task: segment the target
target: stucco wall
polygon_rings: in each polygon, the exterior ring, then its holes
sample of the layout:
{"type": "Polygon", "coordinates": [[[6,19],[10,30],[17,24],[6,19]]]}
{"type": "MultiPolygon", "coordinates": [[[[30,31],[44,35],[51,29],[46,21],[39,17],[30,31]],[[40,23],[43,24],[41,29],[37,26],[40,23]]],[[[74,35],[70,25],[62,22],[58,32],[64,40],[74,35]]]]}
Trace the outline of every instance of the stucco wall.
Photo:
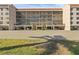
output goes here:
{"type": "Polygon", "coordinates": [[[63,22],[65,25],[65,30],[70,30],[70,5],[69,4],[65,4],[63,10],[63,22]]]}

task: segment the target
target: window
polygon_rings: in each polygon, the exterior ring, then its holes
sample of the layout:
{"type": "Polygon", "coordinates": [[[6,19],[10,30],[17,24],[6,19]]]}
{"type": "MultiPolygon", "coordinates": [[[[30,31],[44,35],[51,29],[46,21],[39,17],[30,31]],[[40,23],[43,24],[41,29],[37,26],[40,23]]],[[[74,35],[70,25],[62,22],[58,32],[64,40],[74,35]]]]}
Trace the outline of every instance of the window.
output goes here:
{"type": "Polygon", "coordinates": [[[77,20],[79,20],[79,17],[77,17],[77,20]]]}
{"type": "Polygon", "coordinates": [[[76,13],[76,15],[79,15],[79,13],[76,13]]]}
{"type": "Polygon", "coordinates": [[[6,17],[6,19],[9,19],[9,17],[6,17]]]}
{"type": "Polygon", "coordinates": [[[72,11],[73,9],[74,8],[69,9],[72,11]]]}
{"type": "Polygon", "coordinates": [[[0,14],[3,15],[3,13],[0,14]]]}
{"type": "Polygon", "coordinates": [[[0,24],[3,24],[3,21],[0,21],[0,24]]]}
{"type": "Polygon", "coordinates": [[[72,11],[70,14],[73,15],[72,11]]]}
{"type": "Polygon", "coordinates": [[[52,19],[48,19],[48,21],[52,21],[52,19]]]}
{"type": "Polygon", "coordinates": [[[8,8],[5,9],[8,10],[8,8]]]}
{"type": "Polygon", "coordinates": [[[5,15],[8,15],[10,13],[6,12],[5,15]]]}
{"type": "Polygon", "coordinates": [[[62,14],[62,11],[53,11],[53,14],[62,14]]]}
{"type": "Polygon", "coordinates": [[[79,24],[79,21],[76,23],[79,24]]]}
{"type": "Polygon", "coordinates": [[[71,21],[73,18],[74,17],[71,17],[71,21]]]}
{"type": "Polygon", "coordinates": [[[72,20],[70,23],[73,24],[72,20]]]}
{"type": "Polygon", "coordinates": [[[9,24],[9,20],[8,22],[5,23],[9,24]]]}
{"type": "Polygon", "coordinates": [[[79,8],[76,8],[77,11],[79,11],[79,8]]]}
{"type": "Polygon", "coordinates": [[[2,11],[3,11],[2,7],[1,10],[2,11]]]}
{"type": "Polygon", "coordinates": [[[3,20],[3,17],[1,17],[1,20],[3,20]]]}
{"type": "Polygon", "coordinates": [[[17,18],[22,18],[22,16],[17,16],[17,18]]]}
{"type": "Polygon", "coordinates": [[[16,12],[17,15],[21,15],[21,12],[16,12]]]}
{"type": "Polygon", "coordinates": [[[53,12],[49,11],[48,10],[48,14],[51,14],[53,12]]]}

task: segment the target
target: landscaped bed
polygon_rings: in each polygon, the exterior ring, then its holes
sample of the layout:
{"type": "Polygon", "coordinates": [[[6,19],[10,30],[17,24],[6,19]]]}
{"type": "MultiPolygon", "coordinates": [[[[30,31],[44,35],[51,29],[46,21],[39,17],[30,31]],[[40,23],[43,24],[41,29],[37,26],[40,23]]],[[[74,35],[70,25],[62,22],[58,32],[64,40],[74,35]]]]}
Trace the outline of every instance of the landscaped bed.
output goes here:
{"type": "MultiPolygon", "coordinates": [[[[58,43],[62,45],[63,45],[63,47],[67,48],[71,55],[79,55],[79,41],[75,41],[65,40],[59,40],[55,41],[57,45],[57,43],[58,43]]],[[[61,48],[62,50],[64,49],[62,48],[61,48]]],[[[64,51],[63,50],[63,52],[64,52],[64,51]]]]}
{"type": "Polygon", "coordinates": [[[79,55],[79,42],[77,41],[78,42],[67,40],[48,40],[50,41],[40,38],[36,38],[34,39],[1,39],[0,42],[0,54],[3,55],[35,55],[46,54],[46,55],[50,54],[54,54],[59,55],[65,54],[68,55],[66,54],[75,55],[79,55]]]}
{"type": "Polygon", "coordinates": [[[0,48],[3,47],[11,46],[18,45],[28,44],[39,43],[46,42],[47,40],[39,38],[35,39],[1,39],[0,42],[0,48]]]}
{"type": "Polygon", "coordinates": [[[33,46],[36,45],[43,43],[48,41],[47,40],[38,38],[36,39],[31,40],[33,39],[1,39],[0,42],[0,54],[5,55],[11,54],[12,55],[24,55],[22,54],[29,55],[34,55],[32,54],[36,55],[34,54],[40,54],[40,50],[42,52],[45,50],[41,48],[37,48],[33,46]]]}

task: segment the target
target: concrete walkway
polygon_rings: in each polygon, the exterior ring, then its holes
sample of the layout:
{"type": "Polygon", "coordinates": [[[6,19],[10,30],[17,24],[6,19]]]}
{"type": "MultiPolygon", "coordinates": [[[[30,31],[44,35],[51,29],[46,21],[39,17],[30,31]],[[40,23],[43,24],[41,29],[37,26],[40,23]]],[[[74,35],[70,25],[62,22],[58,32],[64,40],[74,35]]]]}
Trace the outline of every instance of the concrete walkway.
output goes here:
{"type": "Polygon", "coordinates": [[[52,36],[56,37],[57,36],[61,36],[63,38],[70,40],[79,40],[79,31],[61,31],[63,30],[60,31],[56,30],[58,31],[48,30],[38,30],[34,31],[28,30],[30,31],[23,31],[25,30],[21,31],[20,30],[18,31],[0,31],[0,39],[34,39],[30,37],[33,36],[52,36]]]}

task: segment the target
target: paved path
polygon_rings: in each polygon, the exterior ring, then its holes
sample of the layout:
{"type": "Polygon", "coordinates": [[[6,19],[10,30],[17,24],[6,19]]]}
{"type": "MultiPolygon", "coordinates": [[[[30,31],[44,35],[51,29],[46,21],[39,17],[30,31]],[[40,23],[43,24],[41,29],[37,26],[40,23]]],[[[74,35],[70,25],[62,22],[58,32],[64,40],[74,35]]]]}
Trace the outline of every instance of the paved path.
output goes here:
{"type": "Polygon", "coordinates": [[[30,31],[23,31],[25,30],[21,31],[20,30],[18,31],[0,31],[0,39],[34,39],[29,37],[32,36],[61,36],[66,39],[71,40],[79,40],[79,31],[66,31],[64,30],[65,31],[61,30],[61,31],[56,30],[58,31],[50,30],[37,30],[33,31],[29,30],[30,31]]]}

